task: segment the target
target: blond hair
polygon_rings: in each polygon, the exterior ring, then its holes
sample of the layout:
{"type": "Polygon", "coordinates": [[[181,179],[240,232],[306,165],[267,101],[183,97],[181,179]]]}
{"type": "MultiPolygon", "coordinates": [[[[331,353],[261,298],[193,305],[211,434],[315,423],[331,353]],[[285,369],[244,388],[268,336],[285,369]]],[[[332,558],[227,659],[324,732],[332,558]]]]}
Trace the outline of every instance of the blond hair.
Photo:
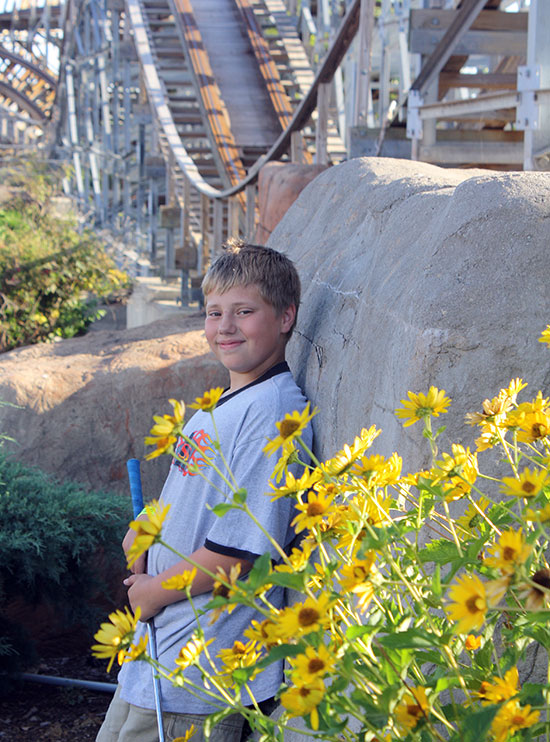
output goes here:
{"type": "MultiPolygon", "coordinates": [[[[267,247],[251,244],[231,238],[223,246],[223,252],[209,267],[202,281],[202,290],[205,296],[214,291],[224,293],[236,286],[256,285],[263,300],[272,305],[278,316],[293,304],[298,311],[301,289],[299,276],[293,262],[284,254],[267,247]]],[[[292,333],[293,327],[288,334],[292,333]]]]}

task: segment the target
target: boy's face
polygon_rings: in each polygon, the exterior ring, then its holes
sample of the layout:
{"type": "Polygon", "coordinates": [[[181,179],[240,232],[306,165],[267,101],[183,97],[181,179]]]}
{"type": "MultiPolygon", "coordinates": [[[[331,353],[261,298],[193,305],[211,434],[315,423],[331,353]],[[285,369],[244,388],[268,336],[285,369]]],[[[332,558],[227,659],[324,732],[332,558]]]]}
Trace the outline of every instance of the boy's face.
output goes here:
{"type": "Polygon", "coordinates": [[[291,329],[296,313],[293,305],[277,316],[274,308],[262,298],[256,285],[235,286],[224,293],[211,292],[206,297],[206,309],[205,332],[210,347],[220,361],[229,371],[232,391],[246,385],[260,376],[272,366],[284,359],[287,333],[291,329]]]}

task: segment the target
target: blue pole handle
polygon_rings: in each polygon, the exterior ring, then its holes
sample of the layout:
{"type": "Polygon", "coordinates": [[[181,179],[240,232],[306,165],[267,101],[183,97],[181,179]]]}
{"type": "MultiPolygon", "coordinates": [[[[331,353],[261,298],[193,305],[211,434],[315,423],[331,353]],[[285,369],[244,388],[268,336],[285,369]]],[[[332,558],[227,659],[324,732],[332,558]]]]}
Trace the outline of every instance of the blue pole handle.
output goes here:
{"type": "Polygon", "coordinates": [[[127,461],[127,466],[130,488],[132,503],[134,518],[136,518],[141,512],[144,506],[140,471],[140,460],[133,458],[127,461]]]}

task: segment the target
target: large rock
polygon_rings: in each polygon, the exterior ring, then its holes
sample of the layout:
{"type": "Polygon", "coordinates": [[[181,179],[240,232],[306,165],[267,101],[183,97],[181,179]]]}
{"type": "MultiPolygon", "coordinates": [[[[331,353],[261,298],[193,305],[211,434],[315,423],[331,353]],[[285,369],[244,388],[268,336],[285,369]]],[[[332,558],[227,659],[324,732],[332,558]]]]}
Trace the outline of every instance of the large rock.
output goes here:
{"type": "MultiPolygon", "coordinates": [[[[20,407],[0,406],[0,431],[15,439],[16,444],[7,444],[18,458],[63,478],[71,478],[96,489],[107,488],[127,492],[126,462],[129,457],[143,458],[145,452],[144,439],[153,423],[152,416],[172,411],[167,399],[176,398],[191,402],[207,388],[227,384],[227,373],[210,352],[202,331],[203,319],[197,314],[184,320],[180,318],[168,319],[130,330],[93,332],[83,337],[19,349],[0,355],[0,399],[20,407]]],[[[144,492],[146,497],[158,496],[169,462],[166,456],[142,465],[144,492]]]]}
{"type": "Polygon", "coordinates": [[[547,297],[550,280],[550,177],[545,173],[506,173],[444,169],[410,161],[371,158],[352,160],[319,175],[302,193],[275,230],[268,245],[287,252],[297,263],[303,282],[303,299],[296,333],[289,347],[289,359],[298,380],[321,410],[315,421],[317,448],[327,457],[363,427],[375,423],[384,430],[372,449],[386,454],[398,449],[410,469],[426,463],[426,443],[417,424],[404,430],[393,412],[408,391],[426,391],[431,384],[445,389],[453,401],[448,430],[442,445],[460,438],[471,444],[476,433],[462,423],[465,411],[480,409],[482,400],[519,375],[529,382],[532,395],[540,388],[550,392],[549,353],[536,339],[550,319],[547,297]]]}
{"type": "Polygon", "coordinates": [[[271,162],[263,166],[260,171],[258,181],[259,223],[256,230],[255,243],[264,245],[277,225],[305,187],[322,172],[326,169],[327,165],[309,165],[293,163],[271,162]]]}

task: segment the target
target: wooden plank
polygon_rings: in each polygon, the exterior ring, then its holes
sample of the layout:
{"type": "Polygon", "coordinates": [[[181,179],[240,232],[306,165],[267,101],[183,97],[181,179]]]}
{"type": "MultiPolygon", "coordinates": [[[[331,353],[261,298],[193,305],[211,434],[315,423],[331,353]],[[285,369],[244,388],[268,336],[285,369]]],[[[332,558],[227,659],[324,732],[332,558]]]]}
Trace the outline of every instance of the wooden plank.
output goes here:
{"type": "Polygon", "coordinates": [[[477,88],[489,90],[496,89],[512,90],[516,89],[517,75],[515,74],[494,73],[482,74],[461,74],[457,72],[448,72],[444,71],[439,75],[440,89],[442,85],[446,88],[456,87],[477,88]]]}
{"type": "MultiPolygon", "coordinates": [[[[528,13],[524,12],[512,13],[489,10],[482,10],[470,26],[471,30],[501,31],[522,31],[527,32],[528,24],[528,13]]],[[[424,29],[446,31],[456,16],[458,11],[436,9],[410,9],[410,30],[424,29]]]]}
{"type": "MultiPolygon", "coordinates": [[[[527,47],[527,33],[523,31],[477,31],[471,30],[464,33],[453,49],[453,54],[462,55],[480,54],[493,55],[520,55],[525,54],[527,47]]],[[[426,55],[432,55],[445,36],[445,31],[437,29],[415,29],[410,32],[409,42],[410,52],[419,53],[426,55]]]]}
{"type": "Polygon", "coordinates": [[[451,164],[455,165],[466,164],[499,165],[512,165],[521,166],[523,159],[523,144],[519,142],[515,143],[487,142],[454,143],[450,142],[439,142],[429,147],[419,145],[419,159],[423,161],[438,164],[451,164]]]}

